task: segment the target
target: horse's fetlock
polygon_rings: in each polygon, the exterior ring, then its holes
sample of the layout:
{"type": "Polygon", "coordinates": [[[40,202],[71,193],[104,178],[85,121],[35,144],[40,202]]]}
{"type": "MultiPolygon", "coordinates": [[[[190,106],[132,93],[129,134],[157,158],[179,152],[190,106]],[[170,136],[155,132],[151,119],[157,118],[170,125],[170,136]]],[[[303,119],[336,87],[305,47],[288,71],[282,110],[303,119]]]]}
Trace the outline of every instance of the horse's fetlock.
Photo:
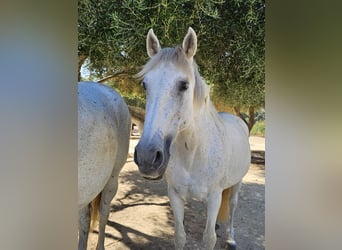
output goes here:
{"type": "Polygon", "coordinates": [[[236,250],[236,244],[235,240],[230,239],[226,241],[225,244],[224,249],[229,250],[236,250]]]}

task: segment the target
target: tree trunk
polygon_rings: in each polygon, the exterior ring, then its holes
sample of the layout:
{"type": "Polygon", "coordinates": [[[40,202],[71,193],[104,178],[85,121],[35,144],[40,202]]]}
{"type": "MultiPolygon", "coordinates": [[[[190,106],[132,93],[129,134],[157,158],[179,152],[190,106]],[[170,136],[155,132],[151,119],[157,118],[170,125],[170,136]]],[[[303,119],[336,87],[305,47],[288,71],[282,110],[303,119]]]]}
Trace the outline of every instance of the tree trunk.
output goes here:
{"type": "Polygon", "coordinates": [[[248,128],[250,132],[255,123],[255,114],[254,107],[249,107],[249,113],[248,128]]]}
{"type": "Polygon", "coordinates": [[[240,110],[240,107],[236,106],[233,107],[233,108],[236,115],[240,117],[246,124],[248,127],[248,122],[246,120],[243,116],[240,110]]]}
{"type": "Polygon", "coordinates": [[[81,68],[83,64],[87,57],[83,55],[80,55],[78,58],[78,81],[82,80],[81,79],[81,68]]]}
{"type": "Polygon", "coordinates": [[[236,106],[234,106],[234,111],[236,114],[238,116],[245,122],[250,132],[255,123],[255,112],[254,107],[249,107],[248,114],[249,112],[249,116],[248,121],[244,118],[240,110],[240,107],[236,106]]]}
{"type": "Polygon", "coordinates": [[[122,70],[118,70],[120,71],[114,72],[114,74],[107,76],[97,81],[100,83],[102,83],[110,79],[117,77],[121,75],[125,75],[126,73],[122,70]]]}

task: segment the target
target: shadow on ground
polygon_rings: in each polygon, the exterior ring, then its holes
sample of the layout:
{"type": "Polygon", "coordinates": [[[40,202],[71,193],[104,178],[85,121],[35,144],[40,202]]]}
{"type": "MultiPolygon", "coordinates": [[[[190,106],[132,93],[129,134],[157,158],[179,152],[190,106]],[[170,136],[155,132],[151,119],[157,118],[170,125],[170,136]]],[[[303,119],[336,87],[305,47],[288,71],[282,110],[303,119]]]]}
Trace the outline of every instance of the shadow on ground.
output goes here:
{"type": "MultiPolygon", "coordinates": [[[[174,225],[172,212],[167,195],[167,185],[165,180],[157,181],[150,181],[142,178],[133,162],[129,160],[120,175],[119,180],[119,190],[111,206],[111,214],[106,229],[106,249],[174,249],[173,241],[174,225]]],[[[264,228],[265,192],[264,183],[259,180],[264,180],[264,166],[252,164],[249,172],[251,175],[245,179],[240,191],[238,207],[235,214],[235,236],[238,250],[260,250],[264,249],[264,228]]],[[[185,249],[199,249],[201,245],[202,232],[204,231],[206,215],[206,206],[201,202],[193,200],[186,204],[184,224],[187,235],[187,241],[185,249]]],[[[222,225],[217,231],[217,243],[215,249],[223,249],[225,238],[224,229],[222,225]]]]}

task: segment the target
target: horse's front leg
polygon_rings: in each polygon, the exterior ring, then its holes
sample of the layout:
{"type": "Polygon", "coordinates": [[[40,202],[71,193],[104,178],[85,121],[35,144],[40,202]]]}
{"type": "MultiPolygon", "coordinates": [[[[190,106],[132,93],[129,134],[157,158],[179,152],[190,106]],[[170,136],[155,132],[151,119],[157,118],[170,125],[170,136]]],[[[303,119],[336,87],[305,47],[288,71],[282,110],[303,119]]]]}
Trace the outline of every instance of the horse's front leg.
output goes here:
{"type": "Polygon", "coordinates": [[[215,229],[216,220],[219,209],[221,203],[222,195],[221,197],[221,192],[215,192],[210,194],[208,198],[207,209],[207,220],[205,230],[203,236],[203,243],[204,249],[213,249],[216,243],[216,238],[217,240],[215,229]]]}
{"type": "Polygon", "coordinates": [[[168,189],[168,193],[170,201],[174,216],[175,224],[175,249],[179,250],[183,250],[186,240],[186,234],[184,228],[183,222],[184,218],[184,201],[182,200],[174,189],[174,188],[169,186],[168,189]]]}

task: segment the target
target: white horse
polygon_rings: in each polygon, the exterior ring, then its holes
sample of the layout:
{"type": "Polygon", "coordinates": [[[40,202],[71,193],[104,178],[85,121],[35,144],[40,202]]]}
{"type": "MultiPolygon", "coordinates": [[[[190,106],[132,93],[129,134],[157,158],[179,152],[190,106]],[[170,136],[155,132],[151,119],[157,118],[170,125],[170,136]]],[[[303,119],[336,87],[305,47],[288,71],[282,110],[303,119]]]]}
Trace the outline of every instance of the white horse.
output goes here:
{"type": "Polygon", "coordinates": [[[175,249],[183,249],[186,241],[186,236],[183,223],[184,215],[184,204],[187,199],[194,198],[207,202],[207,221],[203,236],[203,243],[204,249],[213,249],[216,242],[215,224],[216,219],[227,223],[227,236],[226,247],[235,248],[233,225],[233,217],[237,202],[241,180],[248,170],[250,162],[250,150],[248,138],[249,134],[246,124],[239,117],[225,113],[217,113],[209,98],[209,88],[201,78],[193,58],[197,47],[197,36],[190,27],[181,47],[161,49],[159,42],[152,29],[147,34],[147,53],[151,59],[137,75],[143,79],[142,84],[146,91],[146,114],[143,134],[138,145],[136,146],[134,160],[143,176],[150,179],[159,179],[165,174],[168,184],[168,193],[175,220],[175,249]]]}
{"type": "Polygon", "coordinates": [[[78,249],[86,249],[91,220],[97,220],[97,214],[100,213],[97,249],[104,249],[105,228],[108,218],[110,210],[110,204],[117,191],[118,183],[118,176],[127,158],[130,134],[130,115],[127,106],[119,94],[112,89],[102,84],[88,82],[78,83],[78,197],[79,219],[79,240],[78,249]]]}

